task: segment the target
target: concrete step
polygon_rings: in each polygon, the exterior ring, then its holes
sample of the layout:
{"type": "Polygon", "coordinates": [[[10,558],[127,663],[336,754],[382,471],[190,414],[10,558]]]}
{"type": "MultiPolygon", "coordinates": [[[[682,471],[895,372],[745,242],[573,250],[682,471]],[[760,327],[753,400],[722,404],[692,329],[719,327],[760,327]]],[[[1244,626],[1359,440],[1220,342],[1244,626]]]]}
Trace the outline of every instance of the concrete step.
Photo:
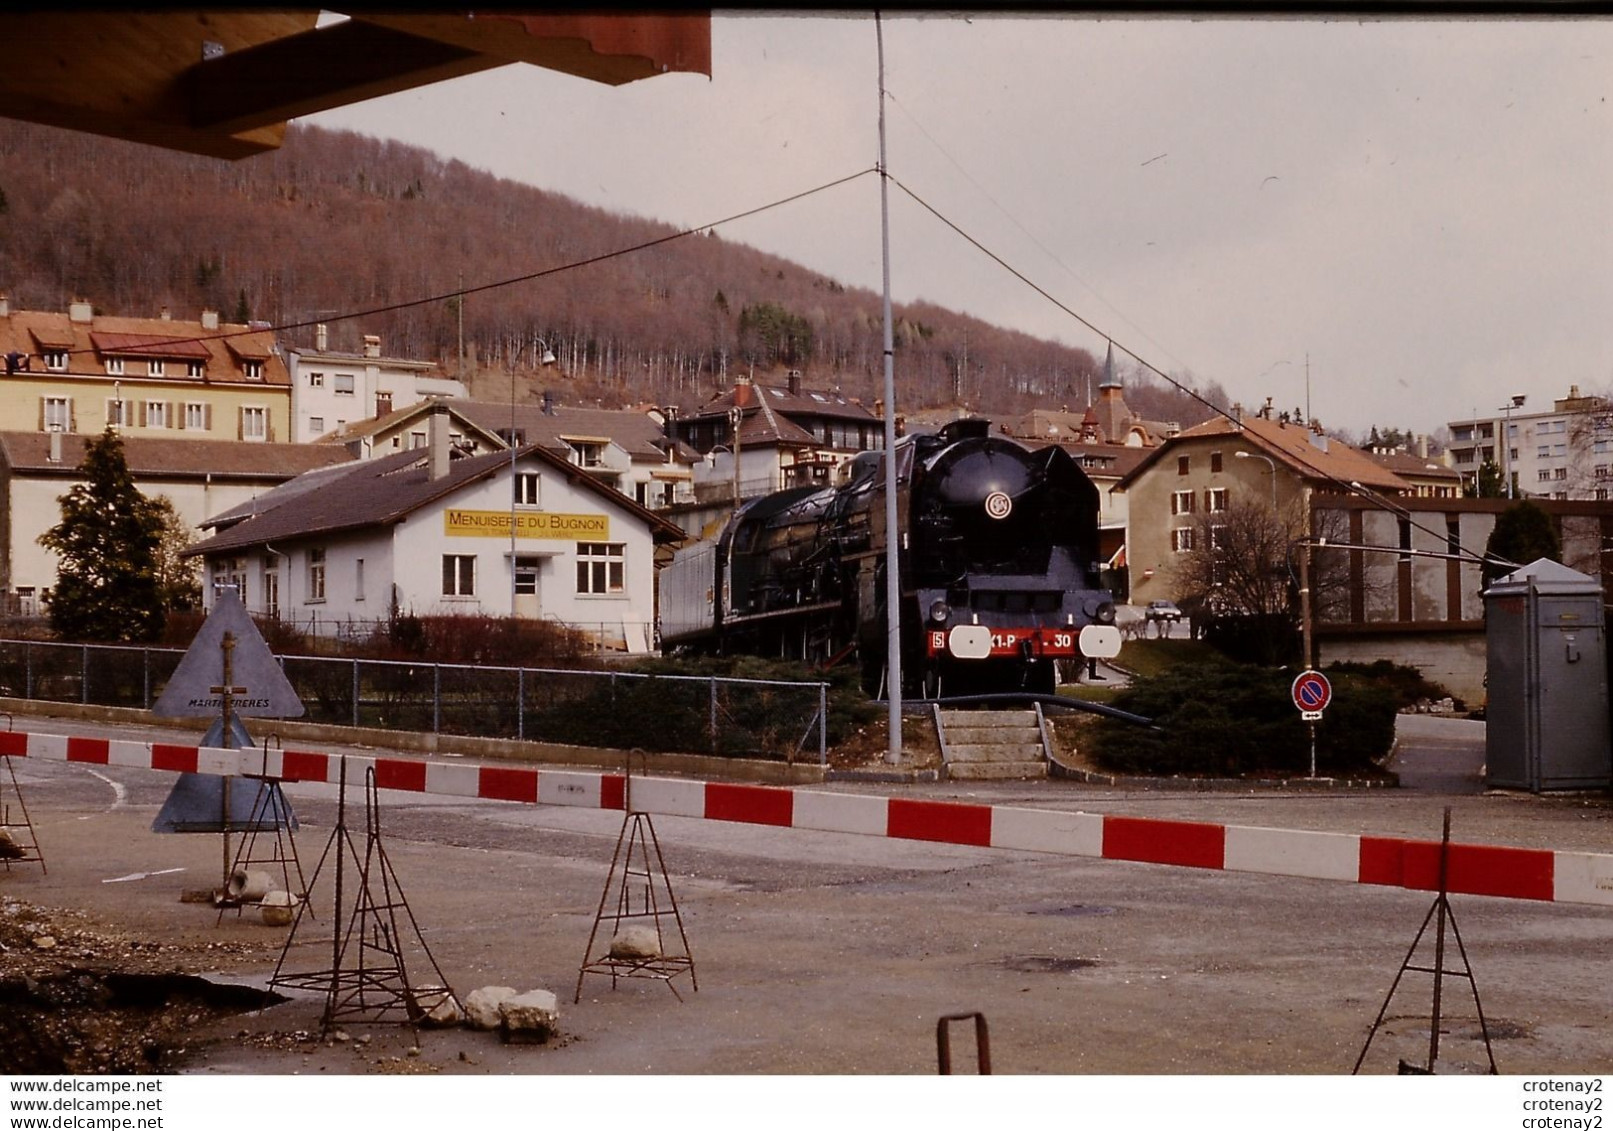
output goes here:
{"type": "Polygon", "coordinates": [[[979,710],[941,709],[940,716],[944,727],[959,726],[984,726],[995,727],[1007,725],[1036,725],[1036,715],[1034,711],[1024,710],[979,710]]]}
{"type": "Polygon", "coordinates": [[[1041,733],[1038,727],[1014,727],[944,726],[943,731],[946,742],[950,745],[1004,745],[1041,744],[1041,733]]]}
{"type": "Polygon", "coordinates": [[[966,710],[942,710],[940,714],[946,777],[951,780],[1024,780],[1047,777],[1047,766],[1041,731],[1034,711],[966,710]]]}
{"type": "Polygon", "coordinates": [[[1047,767],[1044,759],[1032,762],[1015,761],[967,762],[948,762],[945,768],[946,777],[951,780],[1023,780],[1047,777],[1047,767]]]}
{"type": "Polygon", "coordinates": [[[1040,743],[955,743],[949,735],[945,750],[947,762],[960,761],[978,762],[987,761],[1029,761],[1044,758],[1044,752],[1040,743]]]}

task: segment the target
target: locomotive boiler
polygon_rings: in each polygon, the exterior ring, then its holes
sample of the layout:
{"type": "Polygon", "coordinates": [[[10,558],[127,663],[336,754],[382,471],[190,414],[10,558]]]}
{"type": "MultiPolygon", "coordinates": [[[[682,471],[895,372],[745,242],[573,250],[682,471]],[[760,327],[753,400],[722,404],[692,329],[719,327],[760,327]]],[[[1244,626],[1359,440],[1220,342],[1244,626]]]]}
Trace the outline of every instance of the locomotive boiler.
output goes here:
{"type": "Polygon", "coordinates": [[[660,575],[661,637],[665,649],[689,648],[832,661],[856,654],[869,693],[880,694],[888,671],[885,572],[893,542],[899,571],[903,692],[927,697],[1005,691],[1051,692],[1058,660],[1111,654],[1118,645],[1112,597],[1098,582],[1098,491],[1070,455],[1056,445],[1033,451],[990,432],[987,420],[951,422],[936,434],[905,437],[896,446],[898,528],[892,540],[885,527],[885,452],[863,452],[843,467],[837,485],[784,490],[742,505],[717,536],[681,549],[660,575]]]}

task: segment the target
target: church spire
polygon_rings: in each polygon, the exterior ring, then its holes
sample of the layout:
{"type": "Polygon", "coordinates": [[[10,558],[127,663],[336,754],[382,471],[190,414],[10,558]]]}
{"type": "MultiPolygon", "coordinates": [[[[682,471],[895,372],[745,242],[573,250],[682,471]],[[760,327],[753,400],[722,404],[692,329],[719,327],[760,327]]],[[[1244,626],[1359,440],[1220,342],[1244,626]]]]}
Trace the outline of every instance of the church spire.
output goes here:
{"type": "Polygon", "coordinates": [[[1112,339],[1108,344],[1104,370],[1104,378],[1100,386],[1100,390],[1110,388],[1120,388],[1121,384],[1115,373],[1114,363],[1113,344],[1112,339]]]}

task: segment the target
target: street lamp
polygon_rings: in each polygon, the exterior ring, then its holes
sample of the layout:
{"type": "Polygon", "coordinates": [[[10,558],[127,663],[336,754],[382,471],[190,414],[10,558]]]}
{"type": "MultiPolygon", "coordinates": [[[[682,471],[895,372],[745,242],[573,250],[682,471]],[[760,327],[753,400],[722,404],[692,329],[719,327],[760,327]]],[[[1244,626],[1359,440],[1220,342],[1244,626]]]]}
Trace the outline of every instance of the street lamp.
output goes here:
{"type": "Polygon", "coordinates": [[[1502,410],[1505,414],[1505,427],[1502,439],[1503,458],[1503,471],[1506,483],[1506,494],[1509,499],[1514,498],[1513,477],[1511,466],[1510,441],[1510,427],[1512,410],[1523,407],[1527,395],[1517,394],[1511,397],[1507,405],[1502,406],[1502,410]]]}
{"type": "MultiPolygon", "coordinates": [[[[511,496],[510,507],[511,620],[517,617],[518,582],[519,574],[517,552],[517,505],[519,498],[519,482],[516,469],[518,451],[516,421],[516,372],[513,361],[510,368],[510,428],[509,432],[511,496]]],[[[540,350],[538,358],[541,367],[555,364],[557,359],[545,340],[538,337],[534,343],[540,350]]]]}
{"type": "Polygon", "coordinates": [[[1261,460],[1268,464],[1271,476],[1272,505],[1274,517],[1278,514],[1277,489],[1277,470],[1274,462],[1270,457],[1257,453],[1241,450],[1234,453],[1235,458],[1243,459],[1252,458],[1261,460]]]}

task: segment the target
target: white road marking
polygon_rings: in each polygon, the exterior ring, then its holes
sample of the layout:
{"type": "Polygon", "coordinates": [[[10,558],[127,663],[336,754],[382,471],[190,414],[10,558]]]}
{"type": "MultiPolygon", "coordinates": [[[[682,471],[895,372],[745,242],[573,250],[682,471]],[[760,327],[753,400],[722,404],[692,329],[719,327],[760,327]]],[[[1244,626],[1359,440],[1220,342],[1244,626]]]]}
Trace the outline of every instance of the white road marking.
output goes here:
{"type": "MultiPolygon", "coordinates": [[[[112,811],[124,805],[126,801],[126,789],[122,784],[92,769],[87,769],[88,773],[109,785],[114,790],[114,799],[112,803],[103,813],[112,811]]],[[[78,819],[82,821],[101,814],[80,816],[78,819]]]]}
{"type": "Polygon", "coordinates": [[[183,866],[150,872],[138,872],[114,878],[101,880],[103,884],[127,882],[141,880],[146,878],[186,871],[183,866]]]}

